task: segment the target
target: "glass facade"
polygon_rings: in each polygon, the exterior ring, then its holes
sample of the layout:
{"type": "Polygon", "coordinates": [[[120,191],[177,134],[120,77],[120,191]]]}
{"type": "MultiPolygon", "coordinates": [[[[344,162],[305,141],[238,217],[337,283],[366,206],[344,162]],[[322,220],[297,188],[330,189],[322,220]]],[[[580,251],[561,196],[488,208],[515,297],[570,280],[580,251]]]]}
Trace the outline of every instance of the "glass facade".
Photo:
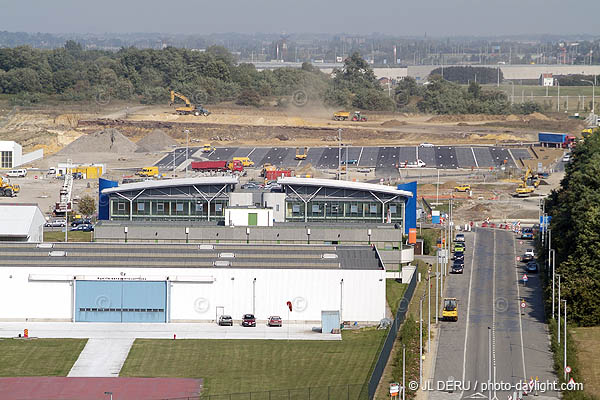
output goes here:
{"type": "MultiPolygon", "coordinates": [[[[130,220],[130,205],[134,206],[131,215],[132,220],[208,220],[208,202],[203,200],[186,200],[176,199],[170,200],[156,199],[136,199],[131,204],[128,200],[113,197],[111,200],[111,220],[130,220]]],[[[229,201],[225,199],[214,199],[210,205],[210,220],[224,220],[224,213],[229,201]]]]}
{"type": "Polygon", "coordinates": [[[4,151],[0,152],[0,168],[6,168],[8,169],[13,167],[13,155],[12,151],[4,151]]]}

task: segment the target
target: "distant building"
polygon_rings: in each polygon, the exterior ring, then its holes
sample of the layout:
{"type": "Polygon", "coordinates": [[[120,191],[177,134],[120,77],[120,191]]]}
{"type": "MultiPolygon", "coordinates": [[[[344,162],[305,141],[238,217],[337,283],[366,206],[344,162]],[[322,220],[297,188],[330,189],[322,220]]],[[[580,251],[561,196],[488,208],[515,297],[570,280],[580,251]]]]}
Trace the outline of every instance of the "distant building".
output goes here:
{"type": "Polygon", "coordinates": [[[0,204],[0,241],[39,242],[43,242],[43,227],[45,222],[45,218],[37,204],[0,204]]]}
{"type": "Polygon", "coordinates": [[[553,74],[551,73],[542,73],[540,76],[539,81],[539,85],[542,86],[554,86],[554,81],[553,74]]]}
{"type": "Polygon", "coordinates": [[[42,158],[43,156],[43,150],[37,150],[27,154],[23,154],[21,145],[13,141],[0,141],[0,169],[11,169],[42,158]]]}

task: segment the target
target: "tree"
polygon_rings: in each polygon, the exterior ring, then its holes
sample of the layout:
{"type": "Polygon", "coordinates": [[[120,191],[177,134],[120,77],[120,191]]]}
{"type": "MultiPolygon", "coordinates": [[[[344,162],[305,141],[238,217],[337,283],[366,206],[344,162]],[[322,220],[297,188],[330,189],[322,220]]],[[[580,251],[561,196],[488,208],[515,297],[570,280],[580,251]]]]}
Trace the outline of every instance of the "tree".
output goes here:
{"type": "Polygon", "coordinates": [[[81,198],[80,199],[78,203],[78,209],[80,213],[86,216],[92,216],[96,211],[96,205],[95,201],[93,197],[89,195],[86,195],[81,198]]]}
{"type": "Polygon", "coordinates": [[[261,102],[260,96],[256,90],[250,89],[243,89],[240,93],[236,101],[236,104],[241,105],[249,106],[253,106],[257,107],[260,106],[260,100],[261,102]]]}

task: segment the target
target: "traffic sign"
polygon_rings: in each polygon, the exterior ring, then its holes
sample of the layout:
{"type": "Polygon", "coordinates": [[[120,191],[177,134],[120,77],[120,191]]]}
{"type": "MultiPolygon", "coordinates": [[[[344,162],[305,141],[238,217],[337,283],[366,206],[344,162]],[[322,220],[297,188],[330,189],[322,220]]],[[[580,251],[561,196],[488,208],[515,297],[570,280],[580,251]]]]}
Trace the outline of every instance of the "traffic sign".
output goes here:
{"type": "Polygon", "coordinates": [[[520,306],[522,307],[520,308],[525,308],[526,306],[526,304],[524,300],[522,301],[520,306]]]}
{"type": "Polygon", "coordinates": [[[391,383],[389,387],[390,395],[396,397],[394,396],[398,396],[400,390],[400,386],[399,383],[391,383]]]}
{"type": "Polygon", "coordinates": [[[518,255],[516,258],[517,261],[520,261],[521,259],[520,255],[519,257],[518,255]]]}
{"type": "Polygon", "coordinates": [[[570,373],[572,370],[570,366],[566,366],[565,368],[565,372],[568,373],[570,373]]]}
{"type": "Polygon", "coordinates": [[[524,273],[522,280],[525,282],[529,281],[528,280],[528,276],[525,274],[524,273]]]}
{"type": "Polygon", "coordinates": [[[569,381],[568,380],[568,384],[575,384],[575,382],[573,378],[571,377],[569,381]]]}

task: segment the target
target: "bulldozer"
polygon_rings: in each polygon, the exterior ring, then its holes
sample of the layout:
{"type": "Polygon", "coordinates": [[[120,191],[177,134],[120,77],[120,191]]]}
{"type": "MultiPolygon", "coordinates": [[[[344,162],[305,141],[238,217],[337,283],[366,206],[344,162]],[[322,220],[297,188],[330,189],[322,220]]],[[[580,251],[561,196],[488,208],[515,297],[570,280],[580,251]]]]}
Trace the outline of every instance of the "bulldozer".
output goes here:
{"type": "Polygon", "coordinates": [[[20,192],[20,186],[16,184],[12,184],[7,180],[0,177],[0,196],[8,197],[12,197],[18,193],[20,192]]]}
{"type": "Polygon", "coordinates": [[[296,148],[296,152],[295,159],[298,160],[306,160],[307,156],[307,147],[304,147],[304,148],[301,154],[300,149],[299,147],[296,148]]]}
{"type": "Polygon", "coordinates": [[[200,105],[195,105],[191,103],[189,99],[185,96],[172,90],[170,92],[170,106],[173,106],[175,103],[175,98],[179,98],[185,102],[185,107],[178,107],[174,110],[178,113],[176,114],[185,115],[206,116],[210,115],[210,111],[207,110],[200,105]]]}
{"type": "Polygon", "coordinates": [[[357,122],[366,122],[368,118],[359,111],[355,111],[352,118],[352,121],[357,122]]]}
{"type": "Polygon", "coordinates": [[[521,182],[515,191],[516,196],[521,197],[527,197],[536,190],[540,183],[538,177],[532,173],[532,169],[528,168],[523,177],[521,182]]]}
{"type": "Polygon", "coordinates": [[[447,320],[458,321],[458,302],[456,298],[445,298],[443,307],[442,312],[442,320],[446,321],[447,320]]]}

